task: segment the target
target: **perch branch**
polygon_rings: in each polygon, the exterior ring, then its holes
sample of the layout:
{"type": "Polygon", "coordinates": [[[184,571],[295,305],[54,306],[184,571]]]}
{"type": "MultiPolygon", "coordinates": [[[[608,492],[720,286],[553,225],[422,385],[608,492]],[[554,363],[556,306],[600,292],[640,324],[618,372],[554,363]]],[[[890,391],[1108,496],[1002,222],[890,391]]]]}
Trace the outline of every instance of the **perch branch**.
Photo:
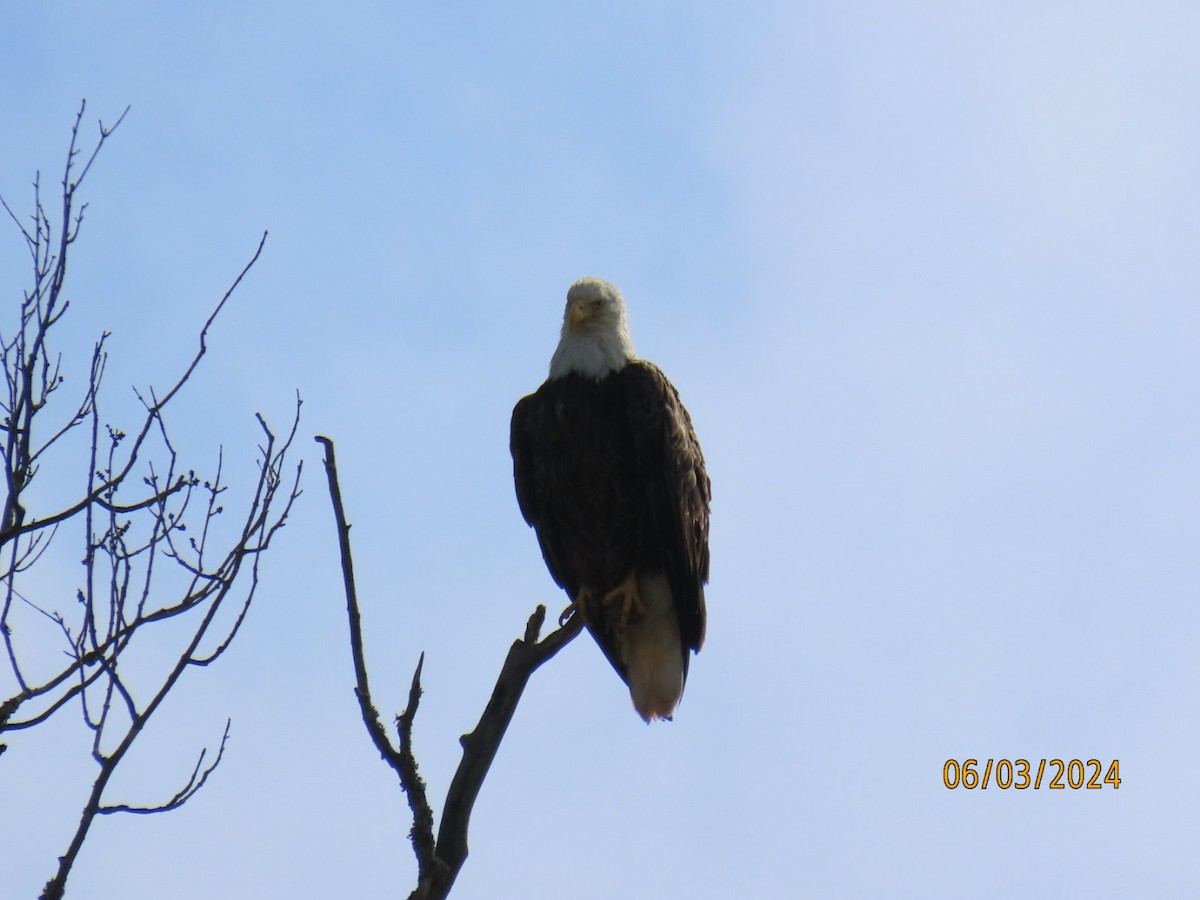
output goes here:
{"type": "Polygon", "coordinates": [[[582,628],[582,616],[573,616],[563,625],[539,642],[538,637],[545,618],[546,608],[540,604],[528,620],[524,637],[515,641],[510,648],[489,701],[475,729],[461,738],[463,757],[450,785],[436,844],[439,867],[428,884],[422,882],[409,900],[439,900],[447,896],[468,854],[467,838],[470,816],[479,792],[531,675],[576,636],[582,628]]]}
{"type": "Polygon", "coordinates": [[[413,676],[407,709],[398,717],[399,747],[394,747],[372,702],[366,670],[360,618],[347,523],[337,475],[333,440],[319,435],[315,438],[325,449],[325,464],[337,527],[356,679],[355,691],[366,728],[383,759],[396,771],[413,813],[414,821],[410,834],[418,864],[418,883],[409,900],[440,900],[447,897],[468,855],[467,835],[471,811],[530,676],[578,634],[582,627],[582,617],[576,616],[544,639],[538,640],[547,610],[539,605],[526,624],[524,635],[511,645],[491,697],[475,729],[461,738],[463,757],[451,783],[437,837],[433,836],[433,817],[412,748],[412,728],[421,693],[420,679],[423,653],[413,676]]]}

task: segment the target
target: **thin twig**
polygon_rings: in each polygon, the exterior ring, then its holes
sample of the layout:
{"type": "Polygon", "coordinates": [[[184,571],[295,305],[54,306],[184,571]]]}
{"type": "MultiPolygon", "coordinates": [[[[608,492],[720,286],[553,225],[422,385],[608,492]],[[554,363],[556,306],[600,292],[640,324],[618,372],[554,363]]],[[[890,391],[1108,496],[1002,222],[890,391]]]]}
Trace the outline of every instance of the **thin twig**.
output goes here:
{"type": "Polygon", "coordinates": [[[100,806],[96,813],[103,815],[118,813],[145,814],[152,814],[170,811],[181,807],[203,787],[208,778],[221,762],[229,736],[232,721],[228,718],[216,757],[212,763],[201,771],[207,752],[207,748],[202,749],[191,775],[186,784],[169,800],[153,807],[139,807],[123,804],[100,806]]]}
{"type": "Polygon", "coordinates": [[[413,676],[407,706],[396,719],[400,744],[401,780],[413,818],[410,837],[418,864],[418,879],[426,877],[431,869],[438,865],[435,850],[433,813],[428,801],[426,785],[419,772],[412,737],[413,724],[422,692],[420,680],[424,659],[422,651],[413,676]]]}
{"type": "Polygon", "coordinates": [[[378,711],[372,706],[362,641],[361,616],[357,596],[349,534],[350,526],[346,518],[337,476],[335,452],[332,440],[318,435],[315,440],[323,445],[325,452],[325,466],[335,515],[350,630],[352,656],[355,673],[355,692],[367,730],[384,760],[400,774],[402,765],[399,752],[391,743],[378,711]]]}

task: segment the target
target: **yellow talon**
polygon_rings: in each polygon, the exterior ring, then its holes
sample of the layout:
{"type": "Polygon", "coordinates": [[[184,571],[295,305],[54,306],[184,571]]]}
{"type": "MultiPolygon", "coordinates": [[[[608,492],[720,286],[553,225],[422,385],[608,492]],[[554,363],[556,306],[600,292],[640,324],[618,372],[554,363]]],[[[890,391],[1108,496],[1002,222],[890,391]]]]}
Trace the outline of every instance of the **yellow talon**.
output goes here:
{"type": "Polygon", "coordinates": [[[576,599],[563,610],[559,617],[559,626],[563,627],[577,614],[583,617],[583,623],[587,624],[587,617],[586,613],[588,593],[585,589],[580,591],[576,599]]]}
{"type": "MultiPolygon", "coordinates": [[[[582,616],[585,625],[590,625],[590,618],[587,611],[589,604],[598,603],[602,607],[608,608],[619,602],[620,612],[616,619],[616,631],[623,631],[633,616],[640,617],[646,612],[640,594],[635,570],[630,570],[625,579],[612,590],[600,597],[587,587],[581,589],[573,602],[566,607],[559,616],[559,624],[561,628],[576,615],[582,616]]],[[[612,630],[612,619],[609,618],[609,629],[612,630]]]]}
{"type": "Polygon", "coordinates": [[[621,602],[621,610],[618,620],[617,627],[618,631],[624,631],[633,612],[639,617],[645,614],[645,608],[640,596],[635,570],[630,570],[625,579],[615,588],[604,596],[601,602],[607,606],[615,602],[619,597],[621,602]]]}

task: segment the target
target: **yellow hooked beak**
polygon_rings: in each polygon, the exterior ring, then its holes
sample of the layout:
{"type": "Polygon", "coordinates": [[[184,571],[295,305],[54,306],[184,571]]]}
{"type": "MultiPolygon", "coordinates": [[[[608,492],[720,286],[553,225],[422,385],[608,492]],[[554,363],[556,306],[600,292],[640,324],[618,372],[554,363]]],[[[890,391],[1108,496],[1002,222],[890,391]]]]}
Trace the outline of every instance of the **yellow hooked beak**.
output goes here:
{"type": "Polygon", "coordinates": [[[586,302],[582,300],[576,300],[570,304],[567,316],[567,321],[569,329],[574,332],[580,323],[590,317],[591,313],[590,305],[586,302]]]}

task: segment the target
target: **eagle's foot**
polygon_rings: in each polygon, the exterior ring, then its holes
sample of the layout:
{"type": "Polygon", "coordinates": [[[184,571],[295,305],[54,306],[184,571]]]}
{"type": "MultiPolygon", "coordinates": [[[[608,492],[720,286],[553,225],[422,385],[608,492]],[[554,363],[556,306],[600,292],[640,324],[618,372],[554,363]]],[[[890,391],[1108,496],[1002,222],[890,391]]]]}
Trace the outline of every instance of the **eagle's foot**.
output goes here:
{"type": "Polygon", "coordinates": [[[586,591],[581,591],[575,600],[563,610],[558,619],[560,628],[563,627],[577,615],[582,616],[582,620],[586,625],[587,619],[586,613],[588,594],[586,591]]]}
{"type": "Polygon", "coordinates": [[[616,588],[604,595],[601,601],[603,605],[608,606],[620,600],[620,612],[617,623],[617,631],[624,631],[632,615],[640,618],[645,612],[645,607],[641,599],[635,571],[631,569],[628,575],[616,588]]]}

